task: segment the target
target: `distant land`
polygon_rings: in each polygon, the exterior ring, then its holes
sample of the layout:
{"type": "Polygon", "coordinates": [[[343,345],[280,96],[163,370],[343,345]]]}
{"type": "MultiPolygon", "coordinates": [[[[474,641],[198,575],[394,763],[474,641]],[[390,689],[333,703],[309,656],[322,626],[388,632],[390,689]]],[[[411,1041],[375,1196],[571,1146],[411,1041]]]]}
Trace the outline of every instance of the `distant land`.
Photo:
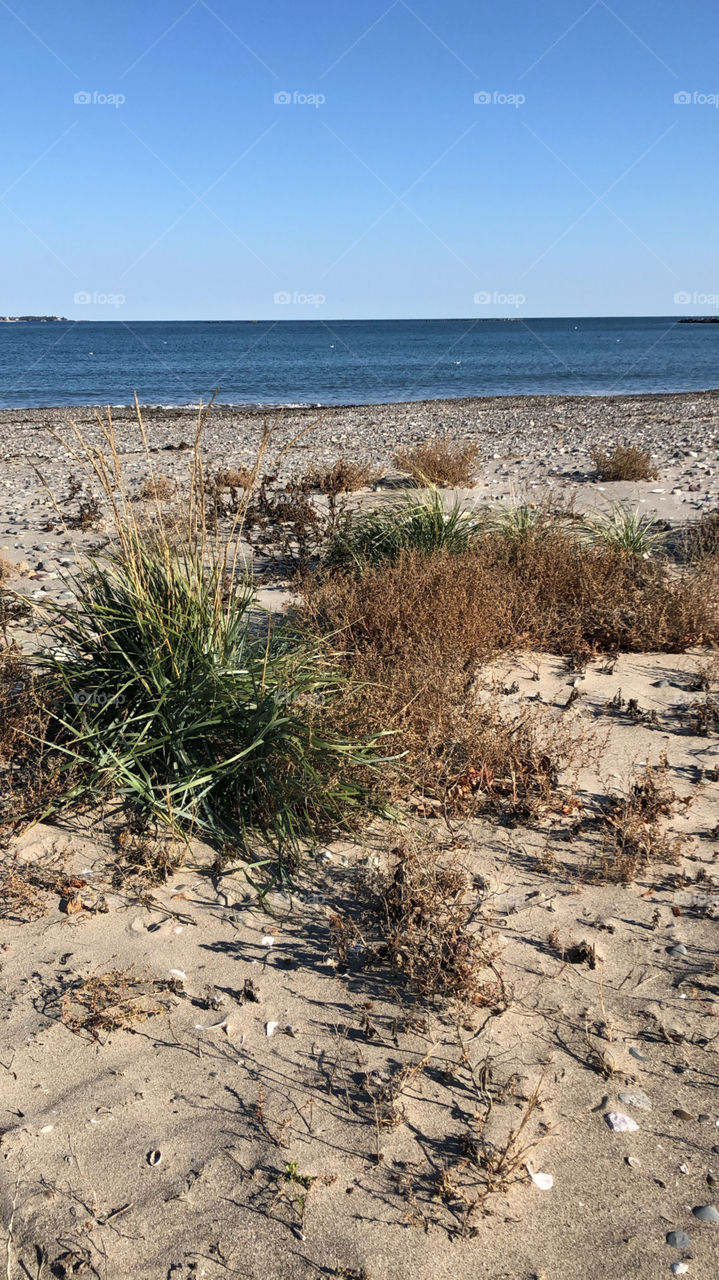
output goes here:
{"type": "Polygon", "coordinates": [[[47,315],[22,315],[20,316],[0,316],[0,323],[37,322],[69,322],[66,317],[47,315]]]}

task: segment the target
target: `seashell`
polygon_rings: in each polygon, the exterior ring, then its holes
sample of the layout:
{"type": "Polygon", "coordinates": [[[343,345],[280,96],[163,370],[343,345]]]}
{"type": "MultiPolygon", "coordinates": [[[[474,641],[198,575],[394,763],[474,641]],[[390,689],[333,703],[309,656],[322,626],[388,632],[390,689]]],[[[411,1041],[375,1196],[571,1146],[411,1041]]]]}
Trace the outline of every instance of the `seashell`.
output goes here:
{"type": "Polygon", "coordinates": [[[155,1166],[161,1162],[162,1156],[160,1149],[152,1149],[147,1154],[146,1158],[148,1165],[155,1166]]]}

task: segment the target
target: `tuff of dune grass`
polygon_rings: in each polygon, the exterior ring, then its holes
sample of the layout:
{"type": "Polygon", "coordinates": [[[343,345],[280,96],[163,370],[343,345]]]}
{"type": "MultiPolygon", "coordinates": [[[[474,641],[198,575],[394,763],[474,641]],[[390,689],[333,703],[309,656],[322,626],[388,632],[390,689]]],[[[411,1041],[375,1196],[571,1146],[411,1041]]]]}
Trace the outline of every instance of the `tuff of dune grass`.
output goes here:
{"type": "Polygon", "coordinates": [[[470,443],[460,444],[444,439],[429,439],[418,444],[412,449],[398,451],[394,457],[395,466],[409,474],[417,485],[459,486],[470,487],[475,483],[475,466],[479,451],[477,446],[470,443]]]}
{"type": "Polygon", "coordinates": [[[614,504],[607,513],[584,521],[584,535],[591,542],[602,545],[618,554],[648,558],[662,548],[665,542],[665,534],[655,519],[648,515],[640,513],[638,508],[632,510],[627,504],[614,504]]]}
{"type": "Polygon", "coordinates": [[[146,820],[161,820],[184,833],[201,835],[224,850],[239,852],[250,862],[258,849],[270,849],[285,869],[293,866],[305,841],[311,844],[330,829],[351,827],[370,803],[367,775],[376,761],[372,744],[348,739],[326,727],[326,705],[341,694],[343,680],[317,650],[280,632],[263,634],[253,615],[250,588],[228,591],[224,566],[203,559],[196,544],[179,553],[128,534],[122,552],[92,563],[76,584],[77,602],[72,612],[56,614],[43,658],[43,684],[50,709],[48,738],[80,778],[64,800],[97,798],[108,792],[122,796],[146,820]]]}
{"type": "Polygon", "coordinates": [[[442,550],[452,555],[462,554],[478,537],[481,530],[476,518],[458,503],[446,508],[438,489],[433,486],[424,495],[409,497],[390,505],[378,507],[350,518],[332,539],[325,556],[325,563],[330,569],[355,571],[384,563],[396,563],[403,553],[412,552],[429,555],[442,550]]]}
{"type": "Polygon", "coordinates": [[[610,451],[599,448],[591,450],[590,456],[600,478],[608,482],[652,480],[657,478],[658,473],[652,462],[651,453],[647,450],[624,442],[610,451]]]}

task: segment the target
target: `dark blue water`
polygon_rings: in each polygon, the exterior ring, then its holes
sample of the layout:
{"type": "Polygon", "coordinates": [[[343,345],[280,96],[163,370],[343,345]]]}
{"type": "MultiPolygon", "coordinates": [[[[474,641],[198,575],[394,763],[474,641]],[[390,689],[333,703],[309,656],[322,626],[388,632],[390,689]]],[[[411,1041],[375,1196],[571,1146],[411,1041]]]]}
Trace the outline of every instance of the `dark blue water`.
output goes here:
{"type": "Polygon", "coordinates": [[[142,404],[197,404],[218,389],[220,401],[241,404],[345,404],[493,395],[556,394],[612,394],[710,389],[719,386],[719,325],[678,324],[675,317],[517,320],[161,322],[0,323],[0,407],[131,403],[135,390],[142,404]]]}

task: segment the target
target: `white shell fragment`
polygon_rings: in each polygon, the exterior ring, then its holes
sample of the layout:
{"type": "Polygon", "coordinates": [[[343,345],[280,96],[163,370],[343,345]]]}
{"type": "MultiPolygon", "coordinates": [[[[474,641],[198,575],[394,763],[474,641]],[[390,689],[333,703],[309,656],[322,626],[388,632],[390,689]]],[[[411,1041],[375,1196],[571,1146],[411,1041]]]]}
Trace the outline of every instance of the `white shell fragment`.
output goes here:
{"type": "Polygon", "coordinates": [[[270,948],[274,946],[275,940],[274,936],[270,935],[266,935],[261,938],[261,945],[264,947],[270,948]]]}
{"type": "Polygon", "coordinates": [[[604,1115],[605,1120],[609,1127],[614,1132],[629,1132],[638,1130],[639,1126],[634,1119],[620,1112],[609,1112],[604,1115]]]}
{"type": "Polygon", "coordinates": [[[277,1021],[268,1021],[265,1026],[266,1034],[269,1038],[273,1035],[279,1024],[277,1021]]]}
{"type": "Polygon", "coordinates": [[[554,1180],[552,1175],[548,1173],[542,1172],[535,1173],[529,1170],[530,1177],[534,1184],[541,1190],[550,1190],[554,1184],[554,1180]]]}
{"type": "Polygon", "coordinates": [[[54,1125],[52,1124],[48,1124],[40,1128],[39,1133],[44,1134],[52,1132],[54,1125]]]}
{"type": "Polygon", "coordinates": [[[224,1019],[213,1024],[195,1024],[195,1029],[203,1031],[210,1031],[223,1028],[227,1025],[228,1019],[226,1016],[224,1019]]]}
{"type": "Polygon", "coordinates": [[[182,981],[186,980],[186,973],[179,969],[173,968],[169,970],[171,976],[174,976],[182,981]]]}

